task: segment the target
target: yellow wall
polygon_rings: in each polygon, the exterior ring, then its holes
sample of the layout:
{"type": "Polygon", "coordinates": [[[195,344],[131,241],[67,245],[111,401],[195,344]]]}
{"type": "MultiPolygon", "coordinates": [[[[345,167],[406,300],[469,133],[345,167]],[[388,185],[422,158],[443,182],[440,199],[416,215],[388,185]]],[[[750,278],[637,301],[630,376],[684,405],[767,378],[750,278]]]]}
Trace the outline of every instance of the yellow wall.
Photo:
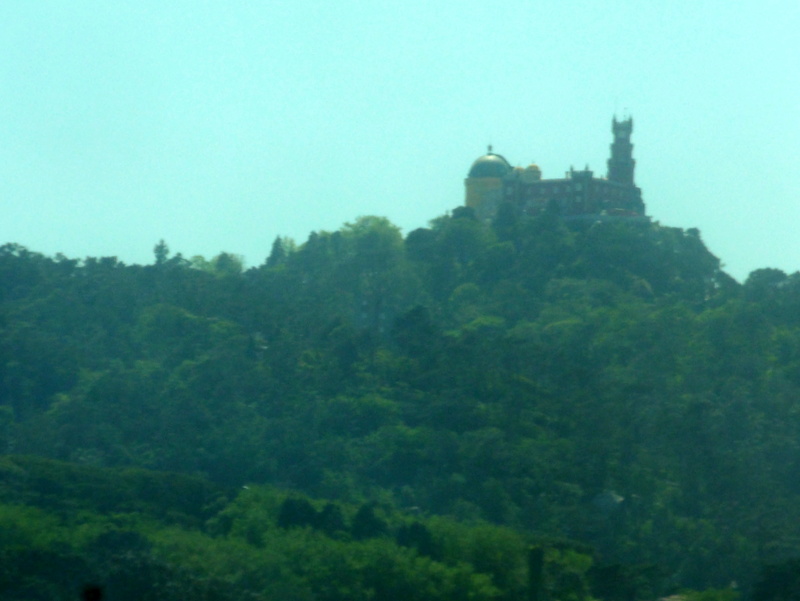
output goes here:
{"type": "Polygon", "coordinates": [[[465,181],[466,194],[465,201],[465,205],[480,211],[481,206],[487,202],[498,203],[501,199],[503,185],[501,178],[467,178],[465,181]]]}

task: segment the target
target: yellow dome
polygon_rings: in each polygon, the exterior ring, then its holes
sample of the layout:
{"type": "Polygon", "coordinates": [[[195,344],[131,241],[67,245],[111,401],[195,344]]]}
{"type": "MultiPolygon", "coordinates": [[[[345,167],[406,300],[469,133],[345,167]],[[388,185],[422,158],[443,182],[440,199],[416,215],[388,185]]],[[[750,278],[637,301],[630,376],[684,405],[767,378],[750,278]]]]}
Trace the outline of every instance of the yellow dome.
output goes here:
{"type": "Polygon", "coordinates": [[[527,183],[537,182],[541,180],[541,171],[539,167],[534,162],[525,169],[522,175],[522,179],[527,183]]]}

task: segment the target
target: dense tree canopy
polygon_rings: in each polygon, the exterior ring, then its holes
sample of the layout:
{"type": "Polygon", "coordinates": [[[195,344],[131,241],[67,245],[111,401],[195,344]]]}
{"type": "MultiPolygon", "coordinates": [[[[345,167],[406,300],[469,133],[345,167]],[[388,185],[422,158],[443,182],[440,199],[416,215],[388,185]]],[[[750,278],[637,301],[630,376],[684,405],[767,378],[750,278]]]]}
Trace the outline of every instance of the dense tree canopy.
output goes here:
{"type": "MultiPolygon", "coordinates": [[[[725,274],[696,231],[625,219],[567,222],[550,213],[529,219],[504,210],[488,225],[464,207],[404,236],[384,218],[363,217],[335,232],[313,232],[303,245],[277,238],[263,264],[246,270],[234,254],[186,260],[159,241],[153,265],[125,265],[113,258],[49,258],[13,244],[0,247],[0,439],[3,451],[67,461],[77,482],[95,477],[90,469],[117,467],[187,474],[180,486],[262,491],[263,509],[239,493],[193,514],[175,505],[169,512],[191,515],[199,531],[181,519],[152,528],[138,521],[141,569],[193,589],[192,570],[208,566],[211,589],[229,578],[225,562],[238,558],[247,565],[232,591],[265,590],[245,579],[283,573],[284,598],[335,599],[345,590],[372,590],[372,599],[394,598],[381,590],[412,588],[396,598],[475,598],[522,599],[532,592],[527,546],[547,540],[548,587],[576,600],[593,595],[615,601],[691,588],[725,587],[734,579],[748,591],[761,567],[800,556],[800,275],[759,269],[740,285],[725,274]],[[335,549],[340,564],[325,563],[311,548],[335,549]],[[284,501],[259,485],[297,491],[284,501]],[[269,559],[248,556],[268,539],[269,559]]],[[[64,538],[75,516],[62,516],[39,494],[5,510],[29,521],[57,520],[64,538]]],[[[25,533],[0,545],[19,562],[33,562],[31,553],[51,553],[53,548],[25,533]]],[[[84,542],[75,541],[60,561],[94,564],[84,542]]],[[[85,511],[110,512],[129,501],[118,498],[85,511]]],[[[14,462],[6,473],[30,473],[14,462]]],[[[129,498],[152,498],[138,489],[129,498]]],[[[758,594],[771,590],[762,578],[758,594]]]]}

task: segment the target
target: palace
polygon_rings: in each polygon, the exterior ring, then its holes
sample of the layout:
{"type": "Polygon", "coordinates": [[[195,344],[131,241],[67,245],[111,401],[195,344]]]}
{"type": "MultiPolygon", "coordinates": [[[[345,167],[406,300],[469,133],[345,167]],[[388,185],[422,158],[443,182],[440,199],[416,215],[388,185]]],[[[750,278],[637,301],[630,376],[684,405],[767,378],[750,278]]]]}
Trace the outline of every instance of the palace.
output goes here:
{"type": "Polygon", "coordinates": [[[487,154],[476,159],[472,165],[465,181],[466,193],[465,204],[474,209],[477,216],[482,219],[491,219],[501,203],[509,203],[524,214],[536,214],[548,208],[556,210],[566,218],[610,216],[645,217],[645,210],[640,189],[634,183],[635,161],[632,156],[633,146],[630,139],[633,128],[632,117],[618,122],[615,116],[612,122],[613,139],[606,178],[595,177],[592,171],[587,168],[580,170],[571,169],[561,179],[542,179],[541,169],[534,163],[525,168],[511,166],[503,156],[493,153],[490,145],[487,154]]]}

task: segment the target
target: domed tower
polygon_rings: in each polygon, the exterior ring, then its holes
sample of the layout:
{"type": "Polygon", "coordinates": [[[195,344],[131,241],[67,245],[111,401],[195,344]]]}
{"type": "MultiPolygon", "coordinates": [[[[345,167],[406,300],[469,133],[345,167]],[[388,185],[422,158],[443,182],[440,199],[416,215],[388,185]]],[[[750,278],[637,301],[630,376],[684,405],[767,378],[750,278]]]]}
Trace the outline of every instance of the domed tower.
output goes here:
{"type": "Polygon", "coordinates": [[[478,218],[485,219],[491,217],[502,199],[503,189],[503,178],[513,170],[511,166],[502,155],[492,153],[492,147],[489,145],[487,154],[480,157],[473,162],[465,182],[466,193],[465,198],[465,205],[473,208],[478,218]]]}

